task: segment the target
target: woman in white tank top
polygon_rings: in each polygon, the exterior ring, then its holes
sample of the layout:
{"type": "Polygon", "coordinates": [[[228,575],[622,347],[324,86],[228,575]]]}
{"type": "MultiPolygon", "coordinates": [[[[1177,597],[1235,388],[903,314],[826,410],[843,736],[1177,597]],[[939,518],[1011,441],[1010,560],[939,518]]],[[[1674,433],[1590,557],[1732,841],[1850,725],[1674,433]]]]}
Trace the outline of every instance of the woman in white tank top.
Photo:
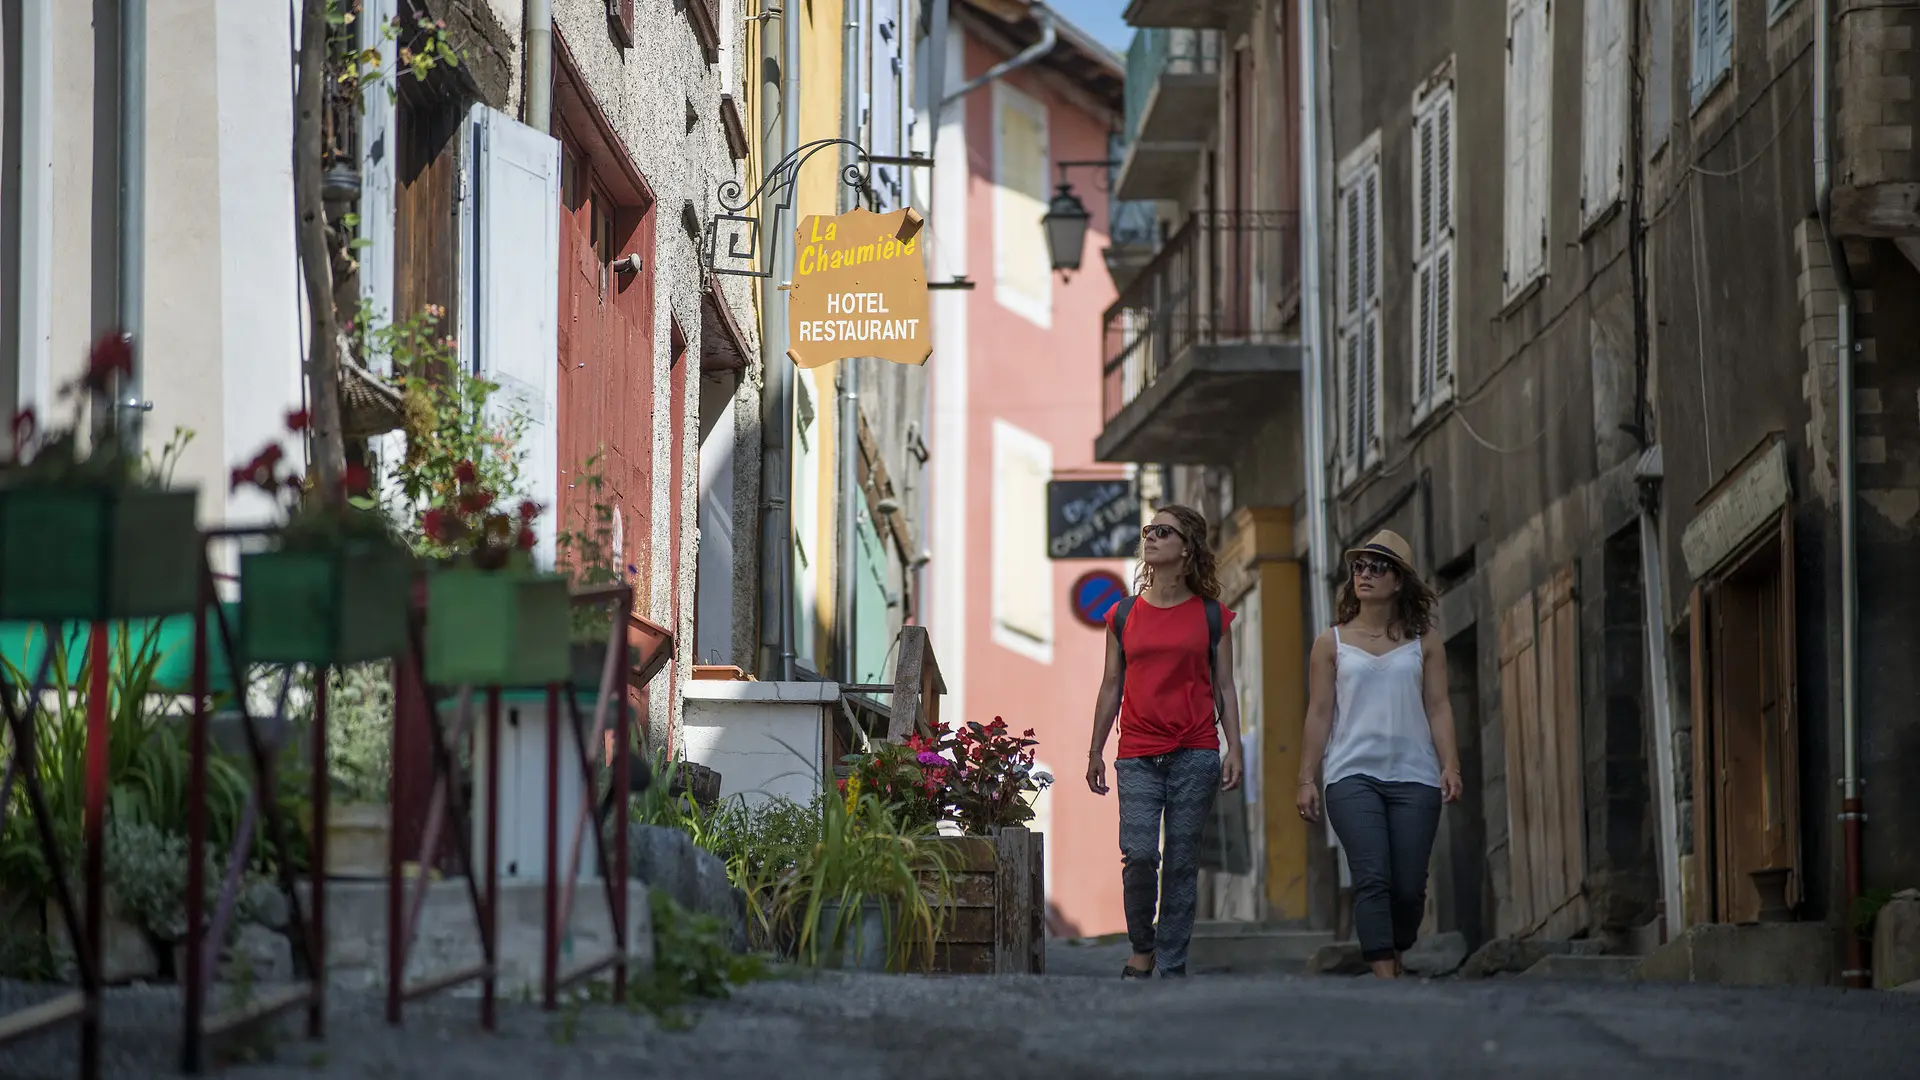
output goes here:
{"type": "Polygon", "coordinates": [[[1396,533],[1383,530],[1361,547],[1346,552],[1350,576],[1339,592],[1335,625],[1314,641],[1310,663],[1310,700],[1306,718],[1297,805],[1303,820],[1320,821],[1322,798],[1352,873],[1354,926],[1364,955],[1377,977],[1392,978],[1402,974],[1400,955],[1413,945],[1424,913],[1427,868],[1442,806],[1461,797],[1460,769],[1442,650],[1433,631],[1434,595],[1414,570],[1410,545],[1396,533]]]}

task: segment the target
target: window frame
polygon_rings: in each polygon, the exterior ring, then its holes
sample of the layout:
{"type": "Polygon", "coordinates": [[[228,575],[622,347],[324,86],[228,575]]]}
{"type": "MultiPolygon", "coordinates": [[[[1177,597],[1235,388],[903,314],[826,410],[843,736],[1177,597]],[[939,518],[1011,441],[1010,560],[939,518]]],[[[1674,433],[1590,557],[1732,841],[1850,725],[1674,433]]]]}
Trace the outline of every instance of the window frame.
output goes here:
{"type": "MultiPolygon", "coordinates": [[[[1005,130],[1000,117],[1009,109],[1023,112],[1036,122],[1039,134],[1039,206],[1045,208],[1052,170],[1050,111],[1042,100],[1000,81],[993,83],[992,135],[994,156],[992,167],[993,189],[992,232],[994,245],[995,300],[1001,307],[1025,317],[1044,329],[1052,329],[1054,276],[1049,268],[1045,275],[1046,295],[1044,299],[1031,296],[1009,280],[1008,219],[1007,194],[1019,192],[1008,184],[1005,130]]],[[[1046,257],[1045,233],[1038,214],[1029,223],[1038,233],[1040,257],[1046,257]]]]}
{"type": "Polygon", "coordinates": [[[1627,43],[1632,5],[1626,0],[1586,0],[1582,36],[1582,149],[1580,207],[1583,233],[1611,214],[1623,201],[1628,120],[1631,104],[1626,81],[1627,43]],[[1611,28],[1599,22],[1608,13],[1614,18],[1611,28]],[[1610,44],[1604,36],[1610,28],[1616,35],[1610,44]]]}
{"type": "Polygon", "coordinates": [[[1381,461],[1383,448],[1383,404],[1381,395],[1383,350],[1381,326],[1384,248],[1380,133],[1376,130],[1342,162],[1338,171],[1336,225],[1337,304],[1335,363],[1336,400],[1339,411],[1337,444],[1341,486],[1350,485],[1381,461]],[[1370,213],[1372,223],[1361,230],[1368,235],[1354,241],[1355,217],[1349,210],[1353,194],[1360,196],[1362,220],[1370,213]],[[1359,366],[1348,362],[1356,345],[1371,353],[1359,366]],[[1367,405],[1364,385],[1371,382],[1371,409],[1367,405]],[[1362,293],[1356,298],[1352,289],[1358,281],[1362,293]],[[1358,265],[1361,281],[1354,275],[1356,258],[1358,265]],[[1354,387],[1356,377],[1362,381],[1363,389],[1354,387]]]}
{"type": "Polygon", "coordinates": [[[1458,267],[1456,253],[1458,164],[1457,153],[1457,110],[1452,58],[1414,94],[1412,109],[1412,212],[1410,217],[1412,313],[1410,344],[1410,396],[1413,424],[1419,424],[1452,399],[1457,366],[1457,323],[1458,267]],[[1437,175],[1429,177],[1426,153],[1428,124],[1434,126],[1432,164],[1437,175]],[[1440,194],[1432,205],[1432,228],[1428,230],[1428,185],[1437,182],[1440,194]],[[1431,338],[1424,334],[1428,312],[1438,309],[1431,338]],[[1445,273],[1445,303],[1438,302],[1445,273]],[[1441,356],[1446,360],[1445,373],[1441,372],[1441,356]]]}
{"type": "Polygon", "coordinates": [[[1504,119],[1503,261],[1504,299],[1510,304],[1547,276],[1550,263],[1552,164],[1553,21],[1551,0],[1510,0],[1507,13],[1504,119]],[[1541,24],[1535,50],[1523,72],[1515,50],[1515,26],[1537,8],[1541,24]],[[1524,152],[1515,176],[1515,138],[1520,138],[1524,152]],[[1536,146],[1532,129],[1538,120],[1539,138],[1536,146]],[[1538,225],[1537,246],[1530,231],[1538,225]],[[1516,133],[1516,123],[1528,130],[1516,133]],[[1514,265],[1518,255],[1522,265],[1514,265]]]}
{"type": "Polygon", "coordinates": [[[1047,440],[998,416],[992,424],[992,464],[989,531],[989,598],[992,640],[1003,648],[1041,664],[1052,664],[1058,615],[1053,584],[1053,563],[1047,556],[1045,483],[1053,474],[1054,447],[1047,440]],[[1042,636],[1037,637],[1010,620],[1011,613],[1003,607],[1003,560],[1014,556],[1036,559],[1043,582],[1037,593],[1042,636]],[[1009,492],[1003,480],[1018,456],[1038,464],[1041,478],[1037,508],[1013,508],[1006,503],[1009,492]],[[1017,517],[1038,527],[1032,544],[1016,552],[1014,538],[1001,533],[1002,522],[1017,517]]]}
{"type": "Polygon", "coordinates": [[[1691,20],[1689,25],[1690,47],[1689,91],[1691,111],[1696,114],[1733,75],[1733,48],[1738,32],[1738,5],[1732,0],[1692,0],[1690,8],[1691,20]],[[1712,23],[1717,5],[1723,5],[1727,15],[1724,39],[1710,30],[1703,42],[1701,27],[1712,23]],[[1702,78],[1703,59],[1707,74],[1702,78]]]}

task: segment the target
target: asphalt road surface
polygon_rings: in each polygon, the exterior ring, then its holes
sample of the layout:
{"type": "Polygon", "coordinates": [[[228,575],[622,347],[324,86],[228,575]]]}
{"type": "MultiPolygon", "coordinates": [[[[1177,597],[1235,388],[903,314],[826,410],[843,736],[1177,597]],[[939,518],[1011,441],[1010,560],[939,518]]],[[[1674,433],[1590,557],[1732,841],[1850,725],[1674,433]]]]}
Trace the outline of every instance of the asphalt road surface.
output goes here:
{"type": "MultiPolygon", "coordinates": [[[[569,1080],[607,1077],[832,1078],[1314,1077],[1365,1078],[1651,1077],[1920,1078],[1920,994],[1495,980],[1381,983],[1368,979],[1285,976],[1222,976],[1128,984],[1115,977],[1111,949],[1061,950],[1049,976],[1034,978],[817,977],[763,982],[691,1013],[685,1031],[628,1008],[585,1004],[550,1015],[521,1002],[503,1007],[501,1034],[479,1032],[474,1001],[444,998],[412,1006],[405,1029],[388,1029],[371,997],[335,995],[325,1043],[289,1037],[263,1050],[263,1060],[231,1064],[219,1074],[239,1080],[442,1078],[569,1080]]],[[[113,1079],[174,1074],[177,1002],[169,990],[117,991],[110,1002],[107,1075],[113,1079]]],[[[76,1075],[71,1029],[0,1049],[0,1076],[10,1080],[65,1080],[76,1075]]],[[[23,1003],[24,988],[0,986],[0,1009],[23,1003]]]]}

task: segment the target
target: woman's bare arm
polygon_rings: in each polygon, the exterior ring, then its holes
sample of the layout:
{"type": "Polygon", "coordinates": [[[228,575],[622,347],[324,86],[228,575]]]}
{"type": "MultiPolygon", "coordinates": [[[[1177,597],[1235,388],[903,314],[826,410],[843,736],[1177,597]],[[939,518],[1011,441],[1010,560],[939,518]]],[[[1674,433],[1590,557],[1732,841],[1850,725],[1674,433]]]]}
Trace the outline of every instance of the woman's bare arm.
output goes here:
{"type": "Polygon", "coordinates": [[[1447,677],[1444,645],[1436,632],[1430,631],[1422,640],[1423,663],[1422,682],[1423,700],[1433,742],[1442,770],[1442,788],[1449,801],[1458,797],[1460,785],[1460,761],[1447,677]]]}
{"type": "Polygon", "coordinates": [[[1122,688],[1123,656],[1118,636],[1110,628],[1105,636],[1107,643],[1104,674],[1097,697],[1087,775],[1089,787],[1095,794],[1104,794],[1108,792],[1103,761],[1104,749],[1119,711],[1122,688]]]}
{"type": "Polygon", "coordinates": [[[1309,701],[1304,724],[1299,775],[1300,785],[1317,784],[1332,722],[1334,709],[1336,644],[1332,631],[1328,630],[1317,637],[1311,649],[1309,665],[1309,701]]]}

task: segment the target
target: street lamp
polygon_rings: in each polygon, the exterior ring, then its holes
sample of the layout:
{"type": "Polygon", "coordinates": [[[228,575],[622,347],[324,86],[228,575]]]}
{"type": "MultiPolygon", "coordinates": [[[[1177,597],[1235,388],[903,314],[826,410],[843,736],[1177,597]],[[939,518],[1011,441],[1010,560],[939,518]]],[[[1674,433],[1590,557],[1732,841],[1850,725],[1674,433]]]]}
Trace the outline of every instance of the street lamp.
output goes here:
{"type": "Polygon", "coordinates": [[[1046,234],[1052,270],[1076,271],[1081,267],[1085,236],[1091,216],[1082,202],[1074,193],[1070,184],[1061,182],[1041,221],[1046,234]]]}
{"type": "Polygon", "coordinates": [[[1046,236],[1052,269],[1056,271],[1076,271],[1081,267],[1085,236],[1091,215],[1065,178],[1069,168],[1115,168],[1121,163],[1116,160],[1100,161],[1070,161],[1057,163],[1059,178],[1057,190],[1041,220],[1046,236]]]}

